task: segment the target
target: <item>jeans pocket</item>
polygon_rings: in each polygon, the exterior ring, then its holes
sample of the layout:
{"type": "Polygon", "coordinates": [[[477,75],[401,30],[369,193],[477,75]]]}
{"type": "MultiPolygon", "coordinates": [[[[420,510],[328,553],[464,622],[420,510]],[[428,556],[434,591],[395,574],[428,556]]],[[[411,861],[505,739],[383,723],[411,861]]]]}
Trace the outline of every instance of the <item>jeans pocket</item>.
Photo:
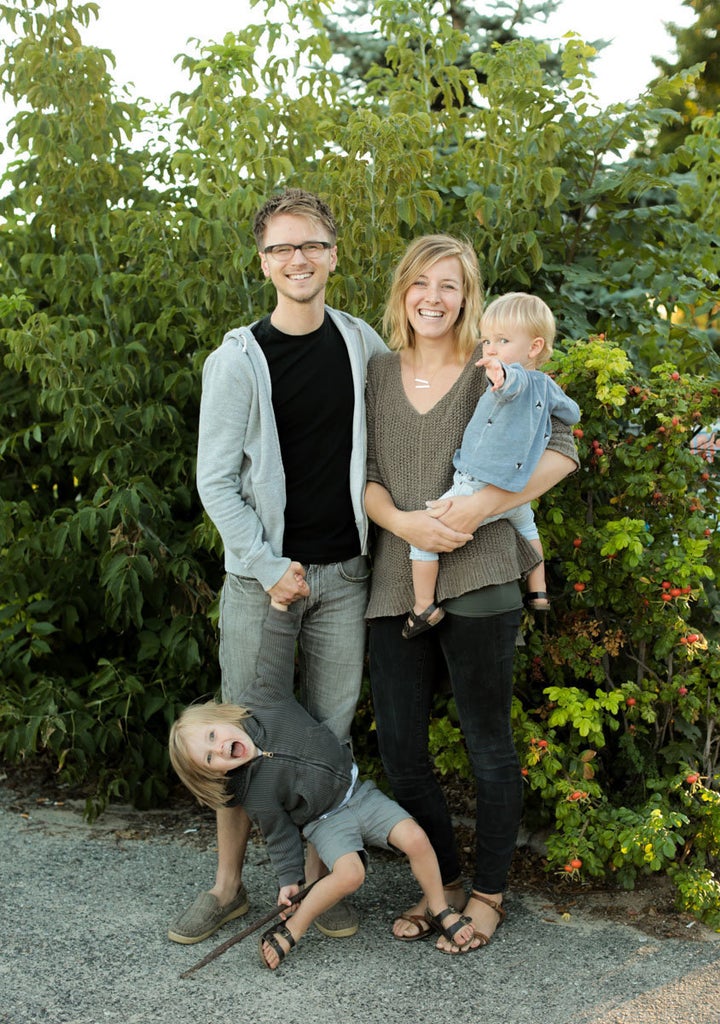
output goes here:
{"type": "Polygon", "coordinates": [[[368,558],[364,555],[360,555],[348,560],[344,562],[337,563],[338,572],[341,577],[348,582],[366,583],[370,577],[370,567],[368,558]]]}
{"type": "Polygon", "coordinates": [[[236,594],[245,595],[243,594],[254,593],[262,589],[257,579],[253,577],[248,577],[242,576],[228,572],[225,578],[225,583],[228,588],[236,594]]]}

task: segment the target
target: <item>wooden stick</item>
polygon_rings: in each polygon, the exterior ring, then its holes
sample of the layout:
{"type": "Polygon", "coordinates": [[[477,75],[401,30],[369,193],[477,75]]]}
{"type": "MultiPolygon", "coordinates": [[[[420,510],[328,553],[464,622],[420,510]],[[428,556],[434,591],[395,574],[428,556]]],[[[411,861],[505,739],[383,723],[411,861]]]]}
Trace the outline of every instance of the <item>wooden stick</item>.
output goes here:
{"type": "MultiPolygon", "coordinates": [[[[280,916],[287,908],[276,906],[238,934],[227,940],[179,976],[184,979],[226,952],[231,947],[256,931],[265,924],[280,916]]],[[[291,905],[298,903],[309,893],[315,883],[315,881],[290,898],[291,905]]]]}

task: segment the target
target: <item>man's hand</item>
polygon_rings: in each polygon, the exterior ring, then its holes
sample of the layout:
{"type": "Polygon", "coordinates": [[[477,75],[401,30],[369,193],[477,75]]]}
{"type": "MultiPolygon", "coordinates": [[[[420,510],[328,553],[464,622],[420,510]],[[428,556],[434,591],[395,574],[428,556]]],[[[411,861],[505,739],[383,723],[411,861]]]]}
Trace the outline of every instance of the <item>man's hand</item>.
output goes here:
{"type": "Polygon", "coordinates": [[[267,591],[272,601],[278,604],[287,606],[298,600],[309,596],[310,592],[308,585],[305,579],[305,569],[299,562],[291,562],[289,567],[277,583],[267,591]]]}

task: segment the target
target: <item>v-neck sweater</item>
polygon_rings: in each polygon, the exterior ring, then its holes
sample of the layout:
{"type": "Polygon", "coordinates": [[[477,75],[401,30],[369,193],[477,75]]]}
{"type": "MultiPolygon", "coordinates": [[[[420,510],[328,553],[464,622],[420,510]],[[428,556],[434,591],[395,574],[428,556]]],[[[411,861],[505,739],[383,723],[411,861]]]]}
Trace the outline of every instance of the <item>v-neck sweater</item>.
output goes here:
{"type": "MultiPolygon", "coordinates": [[[[421,414],[409,401],[402,383],[400,354],[394,351],[373,356],[368,365],[366,400],[368,437],[367,480],[385,486],[399,511],[422,510],[425,501],[439,498],[452,484],[454,454],[461,444],[463,433],[487,384],[486,372],[473,364],[481,355],[479,345],[453,386],[431,409],[421,414]]],[[[436,597],[438,602],[489,586],[523,578],[541,559],[531,544],[519,535],[507,520],[501,519],[478,528],[472,540],[460,548],[440,555],[436,597]]],[[[368,619],[405,614],[414,602],[408,542],[384,529],[376,528],[373,549],[373,568],[370,599],[366,615],[368,619]]],[[[578,461],[570,428],[553,419],[553,433],[547,447],[578,461]]]]}

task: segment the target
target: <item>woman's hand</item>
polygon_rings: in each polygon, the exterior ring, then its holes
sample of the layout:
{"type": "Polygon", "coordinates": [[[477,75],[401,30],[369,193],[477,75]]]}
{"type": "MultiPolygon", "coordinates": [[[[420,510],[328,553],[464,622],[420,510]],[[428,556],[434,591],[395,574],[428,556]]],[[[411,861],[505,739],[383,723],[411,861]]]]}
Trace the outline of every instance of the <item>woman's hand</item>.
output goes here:
{"type": "MultiPolygon", "coordinates": [[[[427,511],[397,512],[393,532],[408,543],[423,550],[438,553],[448,552],[464,546],[472,537],[472,532],[457,529],[434,515],[432,509],[427,511]]],[[[446,501],[440,504],[449,505],[446,501]]]]}
{"type": "MultiPolygon", "coordinates": [[[[389,493],[385,487],[374,482],[367,483],[365,495],[366,509],[371,520],[408,543],[423,550],[439,553],[448,552],[460,547],[472,539],[472,532],[457,529],[436,517],[430,510],[402,511],[395,506],[389,493]]],[[[450,501],[432,503],[439,506],[450,506],[450,501]]]]}
{"type": "Polygon", "coordinates": [[[441,499],[427,502],[427,514],[438,517],[438,521],[454,530],[471,536],[481,524],[487,515],[491,514],[483,497],[485,489],[470,495],[453,496],[449,499],[441,499]]]}

